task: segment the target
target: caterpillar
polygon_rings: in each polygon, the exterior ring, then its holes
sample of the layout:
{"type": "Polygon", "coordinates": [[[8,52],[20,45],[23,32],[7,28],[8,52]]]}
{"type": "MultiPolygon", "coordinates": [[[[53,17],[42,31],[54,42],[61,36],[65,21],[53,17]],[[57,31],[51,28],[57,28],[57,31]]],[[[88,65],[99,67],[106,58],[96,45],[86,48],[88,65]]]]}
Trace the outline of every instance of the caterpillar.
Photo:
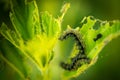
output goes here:
{"type": "Polygon", "coordinates": [[[66,70],[70,71],[75,70],[76,70],[82,65],[90,62],[90,61],[87,57],[85,53],[85,48],[84,44],[83,44],[79,34],[79,32],[74,29],[70,29],[68,30],[63,33],[64,34],[60,36],[59,40],[61,40],[61,41],[66,39],[71,36],[72,38],[73,36],[75,40],[77,45],[75,46],[77,46],[79,51],[77,55],[75,57],[71,58],[71,63],[69,63],[61,62],[60,66],[66,70]]]}
{"type": "Polygon", "coordinates": [[[88,59],[86,56],[84,58],[80,57],[82,58],[75,56],[76,57],[72,58],[71,63],[67,63],[61,62],[61,64],[60,64],[62,68],[66,69],[64,70],[72,71],[76,70],[81,66],[84,64],[86,64],[90,63],[89,57],[88,59]]]}
{"type": "MultiPolygon", "coordinates": [[[[81,42],[80,37],[79,32],[78,32],[74,29],[70,29],[66,31],[63,33],[64,34],[60,36],[59,39],[60,40],[62,41],[68,38],[69,37],[74,37],[74,38],[76,42],[76,44],[79,50],[81,50],[81,51],[84,50],[84,44],[82,44],[82,40],[81,42]]],[[[85,51],[83,51],[83,52],[84,52],[85,51]]]]}

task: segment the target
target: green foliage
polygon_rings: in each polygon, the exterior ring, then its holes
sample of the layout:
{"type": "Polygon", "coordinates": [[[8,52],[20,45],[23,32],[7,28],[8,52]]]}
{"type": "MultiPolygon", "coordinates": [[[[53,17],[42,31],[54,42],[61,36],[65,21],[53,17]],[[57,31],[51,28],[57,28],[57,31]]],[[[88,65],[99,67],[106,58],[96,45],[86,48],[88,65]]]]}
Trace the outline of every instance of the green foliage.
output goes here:
{"type": "MultiPolygon", "coordinates": [[[[100,52],[106,44],[107,44],[114,38],[118,37],[120,34],[120,22],[118,21],[113,21],[107,22],[109,21],[103,21],[96,19],[92,18],[94,17],[88,16],[90,17],[86,17],[81,21],[80,25],[81,23],[80,27],[78,27],[75,29],[73,29],[68,26],[67,30],[62,34],[64,34],[69,31],[73,31],[77,33],[77,35],[81,36],[80,37],[81,43],[82,41],[82,47],[83,45],[85,49],[85,53],[87,57],[91,60],[90,63],[86,64],[82,64],[78,69],[73,71],[69,71],[65,70],[64,73],[64,75],[62,75],[66,78],[69,78],[78,76],[79,75],[90,66],[95,63],[100,52]]],[[[75,57],[78,53],[76,46],[74,46],[73,49],[73,50],[71,53],[70,59],[71,58],[75,57]]]]}
{"type": "MultiPolygon", "coordinates": [[[[13,80],[19,79],[20,80],[50,80],[55,78],[53,77],[57,77],[51,72],[50,73],[51,68],[49,68],[50,63],[51,64],[51,60],[55,59],[53,55],[60,55],[56,53],[53,50],[60,36],[61,30],[61,23],[65,14],[70,6],[70,4],[69,3],[64,5],[61,11],[62,15],[57,19],[52,16],[47,12],[45,12],[39,13],[38,7],[37,6],[36,1],[32,0],[11,0],[11,6],[10,19],[12,23],[12,27],[4,23],[1,25],[0,30],[0,41],[0,63],[1,61],[0,68],[4,68],[3,74],[0,77],[6,80],[10,79],[13,80]],[[10,75],[9,72],[11,72],[11,67],[13,71],[12,70],[11,77],[4,77],[10,75]]],[[[114,38],[120,35],[120,22],[118,21],[113,21],[109,22],[105,21],[101,21],[92,17],[88,16],[90,17],[86,17],[81,21],[81,25],[75,29],[70,28],[69,26],[66,31],[74,31],[80,38],[81,43],[82,41],[82,46],[84,46],[85,50],[85,55],[90,59],[90,63],[82,63],[82,64],[77,70],[69,71],[65,70],[61,68],[61,69],[58,68],[57,70],[59,74],[56,76],[60,76],[63,80],[78,76],[79,75],[89,67],[96,62],[98,54],[106,44],[112,40],[114,38]]],[[[76,46],[74,46],[70,57],[71,58],[75,57],[78,51],[77,52],[76,46]]],[[[57,66],[58,65],[51,65],[53,68],[57,66]]]]}
{"type": "Polygon", "coordinates": [[[20,75],[23,79],[27,79],[29,78],[35,80],[36,80],[39,78],[47,80],[46,79],[47,71],[49,64],[53,57],[53,48],[55,44],[58,39],[61,29],[61,22],[62,18],[60,19],[56,19],[51,16],[48,12],[44,12],[39,14],[37,6],[35,1],[24,2],[24,0],[18,1],[16,0],[12,0],[11,3],[12,8],[12,12],[10,13],[10,17],[13,27],[13,29],[10,29],[9,26],[4,23],[2,25],[0,29],[0,31],[1,35],[6,39],[1,38],[0,42],[1,46],[0,51],[0,57],[20,75]],[[39,77],[36,76],[39,75],[39,77]],[[35,75],[36,74],[38,75],[35,75]]]}

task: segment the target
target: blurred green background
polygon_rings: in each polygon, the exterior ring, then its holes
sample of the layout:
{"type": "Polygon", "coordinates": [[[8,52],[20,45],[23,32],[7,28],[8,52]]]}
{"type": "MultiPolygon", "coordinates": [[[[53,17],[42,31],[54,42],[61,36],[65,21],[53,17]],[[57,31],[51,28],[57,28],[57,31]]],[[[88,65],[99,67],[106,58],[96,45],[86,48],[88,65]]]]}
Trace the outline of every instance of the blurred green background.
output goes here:
{"type": "MultiPolygon", "coordinates": [[[[47,11],[51,14],[57,18],[57,17],[61,15],[60,12],[61,7],[64,3],[69,2],[71,3],[71,6],[64,18],[62,25],[62,30],[63,32],[66,28],[68,24],[74,28],[80,25],[81,24],[79,24],[83,17],[91,15],[102,20],[116,20],[116,19],[120,20],[120,0],[37,0],[38,7],[40,11],[47,11]]],[[[120,36],[109,43],[101,52],[98,58],[98,61],[92,66],[82,74],[76,78],[71,79],[74,80],[120,80],[120,36]]],[[[0,0],[0,26],[3,21],[9,25],[11,25],[9,17],[10,6],[9,2],[11,1],[9,0],[0,0]]],[[[71,50],[73,46],[73,41],[70,39],[66,40],[68,41],[63,42],[59,42],[60,44],[60,49],[59,54],[64,56],[61,57],[66,59],[70,52],[70,48],[71,50]]]]}

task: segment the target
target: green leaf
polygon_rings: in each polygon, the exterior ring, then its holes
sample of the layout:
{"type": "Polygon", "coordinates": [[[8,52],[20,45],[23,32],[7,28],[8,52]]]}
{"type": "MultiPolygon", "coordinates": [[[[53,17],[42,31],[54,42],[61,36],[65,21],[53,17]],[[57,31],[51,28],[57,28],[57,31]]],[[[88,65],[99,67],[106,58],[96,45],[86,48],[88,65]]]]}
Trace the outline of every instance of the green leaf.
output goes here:
{"type": "Polygon", "coordinates": [[[42,80],[43,77],[41,73],[35,64],[28,58],[22,53],[24,52],[22,52],[17,48],[9,42],[7,40],[3,39],[3,41],[1,38],[0,42],[1,46],[0,47],[0,59],[5,62],[5,66],[4,64],[3,69],[4,73],[1,74],[4,75],[3,78],[4,80],[6,75],[7,76],[10,75],[6,73],[9,73],[9,70],[5,71],[5,70],[10,68],[11,76],[12,80],[14,77],[15,79],[14,80],[18,79],[18,77],[15,78],[16,73],[17,75],[18,73],[19,78],[23,80],[29,79],[30,78],[32,80],[39,78],[41,78],[42,80]],[[39,77],[37,76],[38,74],[39,76],[39,77]]]}
{"type": "Polygon", "coordinates": [[[53,49],[59,37],[61,30],[61,22],[67,10],[67,6],[70,4],[68,4],[62,9],[66,11],[62,11],[62,16],[57,19],[56,19],[51,15],[47,12],[38,13],[38,8],[35,0],[11,0],[11,8],[10,17],[12,24],[12,29],[9,28],[9,25],[8,25],[4,23],[2,25],[0,28],[0,35],[2,35],[2,38],[0,38],[0,45],[1,43],[0,50],[0,59],[1,59],[5,62],[24,80],[30,79],[31,80],[36,80],[39,78],[42,80],[47,80],[48,78],[48,72],[47,72],[49,68],[48,68],[50,63],[54,56],[54,52],[53,49]]]}
{"type": "MultiPolygon", "coordinates": [[[[78,26],[77,29],[73,29],[68,27],[64,34],[63,35],[71,31],[75,31],[74,32],[79,34],[77,34],[79,37],[81,42],[83,47],[84,47],[85,54],[86,56],[90,61],[89,63],[84,63],[80,66],[79,67],[77,70],[67,71],[69,70],[64,70],[63,73],[64,78],[67,79],[73,77],[75,77],[79,75],[88,68],[95,63],[100,52],[103,48],[106,45],[113,39],[119,36],[120,34],[120,21],[108,21],[110,22],[106,21],[102,21],[97,19],[92,18],[94,17],[88,16],[90,17],[86,17],[81,21],[81,25],[78,29],[78,26]]],[[[75,45],[72,52],[71,51],[71,55],[70,58],[74,58],[78,53],[78,49],[76,47],[76,45],[75,45]]]]}
{"type": "Polygon", "coordinates": [[[21,0],[19,1],[15,0],[11,0],[12,12],[10,15],[11,20],[13,25],[17,32],[19,32],[20,35],[21,33],[22,38],[26,40],[33,38],[35,34],[34,33],[34,20],[35,22],[34,17],[33,15],[35,15],[34,11],[36,10],[36,5],[35,7],[34,1],[30,2],[25,2],[25,0],[21,0]]]}

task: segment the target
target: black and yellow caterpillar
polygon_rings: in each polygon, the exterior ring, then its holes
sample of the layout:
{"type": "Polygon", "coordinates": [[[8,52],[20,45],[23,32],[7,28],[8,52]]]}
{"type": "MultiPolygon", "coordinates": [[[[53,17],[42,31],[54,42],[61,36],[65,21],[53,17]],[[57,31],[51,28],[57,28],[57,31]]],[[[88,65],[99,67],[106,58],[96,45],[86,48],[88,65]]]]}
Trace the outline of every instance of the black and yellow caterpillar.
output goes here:
{"type": "Polygon", "coordinates": [[[77,70],[80,66],[84,64],[88,64],[90,61],[89,57],[88,59],[85,53],[85,47],[82,40],[81,40],[79,32],[74,29],[71,29],[71,28],[67,30],[63,33],[64,34],[60,36],[59,40],[62,40],[60,41],[67,39],[69,37],[74,37],[74,38],[76,42],[76,46],[77,46],[79,51],[77,55],[75,57],[71,58],[71,63],[67,63],[63,62],[60,63],[60,66],[66,70],[70,71],[73,70],[77,70]]]}

